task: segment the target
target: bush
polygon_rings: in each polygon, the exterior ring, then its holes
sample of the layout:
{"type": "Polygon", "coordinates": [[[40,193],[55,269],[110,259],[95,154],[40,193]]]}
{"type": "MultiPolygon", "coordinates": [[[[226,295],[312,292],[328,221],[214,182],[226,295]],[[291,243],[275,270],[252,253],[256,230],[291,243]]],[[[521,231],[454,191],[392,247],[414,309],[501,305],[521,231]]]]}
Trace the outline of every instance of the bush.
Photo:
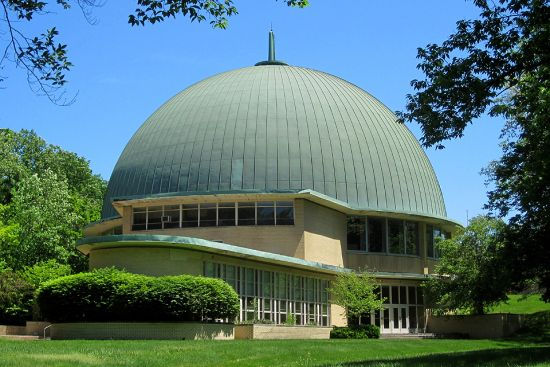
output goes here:
{"type": "Polygon", "coordinates": [[[216,319],[235,318],[239,311],[239,299],[237,293],[223,280],[186,275],[158,277],[152,277],[129,273],[113,269],[102,269],[96,271],[72,275],[53,280],[42,285],[37,293],[38,304],[45,319],[52,322],[98,322],[121,321],[200,321],[216,319]]]}
{"type": "Polygon", "coordinates": [[[380,328],[375,325],[357,325],[359,326],[347,327],[334,327],[332,331],[331,329],[330,336],[331,339],[371,339],[380,337],[380,328]]]}
{"type": "Polygon", "coordinates": [[[16,273],[10,270],[5,270],[0,273],[0,324],[23,324],[32,317],[32,313],[33,295],[34,287],[24,279],[16,273]]]}

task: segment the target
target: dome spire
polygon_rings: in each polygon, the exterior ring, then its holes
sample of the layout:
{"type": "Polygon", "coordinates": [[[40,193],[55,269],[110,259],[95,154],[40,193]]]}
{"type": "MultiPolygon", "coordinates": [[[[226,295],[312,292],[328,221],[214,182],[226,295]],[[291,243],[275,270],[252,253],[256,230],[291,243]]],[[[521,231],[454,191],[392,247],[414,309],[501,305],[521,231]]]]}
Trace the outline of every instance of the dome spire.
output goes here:
{"type": "Polygon", "coordinates": [[[288,65],[288,64],[282,61],[278,60],[276,60],[275,53],[275,37],[272,28],[269,32],[268,56],[268,60],[266,61],[262,61],[255,64],[255,66],[270,65],[288,65]]]}
{"type": "Polygon", "coordinates": [[[269,33],[269,42],[268,57],[268,61],[271,62],[276,60],[275,57],[275,43],[274,34],[272,30],[272,28],[269,33]]]}

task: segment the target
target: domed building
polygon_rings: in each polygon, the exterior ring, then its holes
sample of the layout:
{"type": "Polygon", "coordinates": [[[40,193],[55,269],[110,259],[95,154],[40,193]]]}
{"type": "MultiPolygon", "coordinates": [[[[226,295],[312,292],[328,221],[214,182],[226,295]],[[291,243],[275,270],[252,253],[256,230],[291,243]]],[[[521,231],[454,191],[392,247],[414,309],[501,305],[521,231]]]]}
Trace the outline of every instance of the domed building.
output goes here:
{"type": "Polygon", "coordinates": [[[261,319],[283,324],[292,314],[298,324],[345,325],[341,307],[330,304],[326,288],[335,275],[348,269],[367,268],[374,271],[380,283],[380,295],[386,299],[385,310],[371,314],[371,322],[380,326],[383,333],[407,333],[422,329],[425,311],[420,283],[433,269],[437,256],[433,239],[450,233],[458,224],[447,218],[441,190],[430,162],[412,133],[378,100],[357,86],[330,74],[306,68],[290,66],[275,59],[273,36],[270,32],[269,58],[255,65],[219,74],[194,84],[173,97],[149,117],[127,144],[112,173],[104,203],[102,220],[89,226],[79,244],[80,251],[89,255],[90,268],[114,266],[133,272],[154,275],[194,274],[222,278],[234,287],[241,297],[240,321],[261,319]]]}

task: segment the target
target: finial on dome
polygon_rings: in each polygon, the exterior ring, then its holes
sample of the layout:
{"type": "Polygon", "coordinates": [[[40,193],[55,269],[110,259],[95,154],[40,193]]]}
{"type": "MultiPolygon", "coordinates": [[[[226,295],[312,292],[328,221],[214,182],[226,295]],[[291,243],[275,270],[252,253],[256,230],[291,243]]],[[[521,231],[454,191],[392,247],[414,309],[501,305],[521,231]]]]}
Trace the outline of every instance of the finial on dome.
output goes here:
{"type": "Polygon", "coordinates": [[[275,53],[275,38],[274,33],[271,25],[271,29],[269,33],[268,56],[268,60],[266,61],[262,61],[255,64],[255,66],[270,65],[289,65],[282,61],[276,60],[275,53]]]}

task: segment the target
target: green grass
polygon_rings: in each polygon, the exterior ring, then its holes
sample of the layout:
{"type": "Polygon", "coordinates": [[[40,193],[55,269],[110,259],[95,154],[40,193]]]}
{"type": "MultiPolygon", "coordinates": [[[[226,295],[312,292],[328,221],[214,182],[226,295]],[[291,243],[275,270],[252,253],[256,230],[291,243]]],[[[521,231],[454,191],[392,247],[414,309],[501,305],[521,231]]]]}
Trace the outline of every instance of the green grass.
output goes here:
{"type": "Polygon", "coordinates": [[[442,366],[550,366],[550,342],[539,339],[527,340],[378,340],[258,341],[41,341],[18,341],[0,340],[0,366],[26,367],[49,366],[145,366],[149,367],[194,366],[332,366],[378,366],[406,367],[419,366],[431,367],[442,366]]]}
{"type": "Polygon", "coordinates": [[[492,308],[491,313],[506,313],[529,314],[542,311],[550,311],[550,303],[546,303],[540,299],[540,295],[530,295],[526,297],[519,295],[509,295],[509,299],[506,303],[504,302],[492,308]]]}

